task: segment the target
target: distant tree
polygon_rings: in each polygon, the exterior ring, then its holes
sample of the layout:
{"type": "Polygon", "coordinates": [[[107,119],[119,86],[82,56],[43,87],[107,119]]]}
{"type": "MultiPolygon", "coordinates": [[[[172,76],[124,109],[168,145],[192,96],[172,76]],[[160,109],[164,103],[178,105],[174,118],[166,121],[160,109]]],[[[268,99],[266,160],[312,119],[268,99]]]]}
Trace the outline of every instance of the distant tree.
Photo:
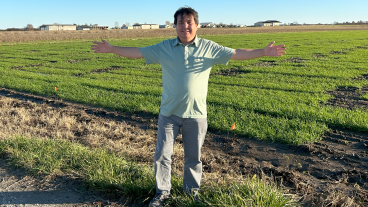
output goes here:
{"type": "Polygon", "coordinates": [[[22,31],[25,29],[23,28],[7,28],[6,31],[22,31]]]}
{"type": "Polygon", "coordinates": [[[33,25],[31,24],[27,24],[27,25],[25,29],[25,30],[29,31],[33,31],[34,29],[33,25]]]}
{"type": "Polygon", "coordinates": [[[139,23],[134,23],[134,25],[139,25],[139,23]]]}
{"type": "Polygon", "coordinates": [[[170,25],[170,21],[166,21],[165,23],[166,25],[170,25]]]}
{"type": "Polygon", "coordinates": [[[118,29],[119,27],[119,23],[117,22],[115,22],[115,29],[118,29]]]}
{"type": "Polygon", "coordinates": [[[126,22],[126,27],[129,27],[130,25],[130,23],[128,22],[126,22]]]}

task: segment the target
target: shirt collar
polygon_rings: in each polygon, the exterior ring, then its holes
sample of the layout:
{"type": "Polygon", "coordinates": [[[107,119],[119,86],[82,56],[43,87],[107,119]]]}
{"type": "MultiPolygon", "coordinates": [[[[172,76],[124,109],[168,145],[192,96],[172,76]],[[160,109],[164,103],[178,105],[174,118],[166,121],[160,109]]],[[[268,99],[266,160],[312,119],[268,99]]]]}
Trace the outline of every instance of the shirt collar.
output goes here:
{"type": "MultiPolygon", "coordinates": [[[[193,42],[188,45],[195,45],[193,46],[198,47],[199,43],[199,39],[200,39],[196,34],[196,36],[193,42]]],[[[178,45],[182,44],[179,39],[179,37],[176,37],[173,42],[173,46],[172,44],[173,47],[178,45]]]]}

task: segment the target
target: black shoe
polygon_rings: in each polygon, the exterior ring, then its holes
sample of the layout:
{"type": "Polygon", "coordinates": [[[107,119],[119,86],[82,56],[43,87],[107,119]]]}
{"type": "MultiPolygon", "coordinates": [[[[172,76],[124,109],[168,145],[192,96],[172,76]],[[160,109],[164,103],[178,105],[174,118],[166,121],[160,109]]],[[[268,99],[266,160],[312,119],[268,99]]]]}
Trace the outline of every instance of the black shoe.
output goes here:
{"type": "Polygon", "coordinates": [[[188,196],[192,198],[193,198],[193,200],[197,203],[200,201],[199,196],[198,190],[191,190],[193,191],[186,192],[187,196],[188,196]]]}
{"type": "Polygon", "coordinates": [[[156,194],[154,198],[151,201],[149,205],[149,207],[161,207],[163,205],[164,201],[170,197],[170,194],[156,194]]]}

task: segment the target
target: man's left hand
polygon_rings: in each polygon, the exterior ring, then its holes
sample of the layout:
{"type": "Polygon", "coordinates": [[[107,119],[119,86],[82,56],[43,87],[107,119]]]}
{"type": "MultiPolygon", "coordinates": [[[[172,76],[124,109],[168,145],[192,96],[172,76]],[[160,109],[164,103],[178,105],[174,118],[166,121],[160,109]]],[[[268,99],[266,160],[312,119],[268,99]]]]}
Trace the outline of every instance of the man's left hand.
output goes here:
{"type": "Polygon", "coordinates": [[[285,49],[286,51],[285,45],[278,45],[274,46],[275,41],[272,42],[268,45],[264,49],[265,56],[281,56],[285,53],[285,49]]]}

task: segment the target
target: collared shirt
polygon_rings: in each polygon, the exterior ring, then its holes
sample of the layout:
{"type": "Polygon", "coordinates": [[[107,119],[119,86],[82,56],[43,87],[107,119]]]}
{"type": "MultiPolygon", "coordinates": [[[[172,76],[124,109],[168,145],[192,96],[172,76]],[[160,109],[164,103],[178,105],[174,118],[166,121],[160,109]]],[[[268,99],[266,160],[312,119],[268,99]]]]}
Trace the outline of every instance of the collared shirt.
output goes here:
{"type": "Polygon", "coordinates": [[[208,82],[210,71],[213,65],[218,64],[222,64],[226,65],[232,56],[234,49],[222,46],[212,41],[196,37],[192,43],[187,45],[182,44],[178,38],[165,40],[155,45],[141,48],[141,52],[147,64],[160,63],[162,70],[162,79],[163,89],[160,110],[160,114],[167,116],[175,115],[182,118],[203,118],[207,117],[207,111],[206,100],[208,88],[208,82]]]}

